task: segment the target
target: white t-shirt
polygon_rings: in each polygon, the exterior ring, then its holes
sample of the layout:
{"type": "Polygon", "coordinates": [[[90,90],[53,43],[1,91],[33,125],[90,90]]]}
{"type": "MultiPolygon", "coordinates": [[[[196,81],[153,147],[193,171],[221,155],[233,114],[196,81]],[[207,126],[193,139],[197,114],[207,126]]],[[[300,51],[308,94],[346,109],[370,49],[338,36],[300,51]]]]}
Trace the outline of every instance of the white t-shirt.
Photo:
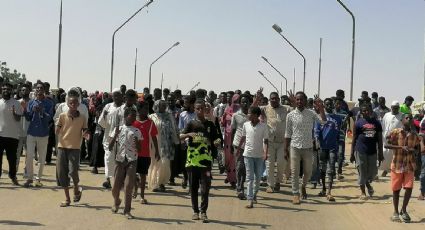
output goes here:
{"type": "MultiPolygon", "coordinates": [[[[20,125],[21,127],[19,131],[19,137],[25,137],[27,136],[27,132],[30,124],[30,122],[26,120],[25,116],[22,116],[21,118],[20,125]]],[[[19,99],[21,100],[18,100],[21,105],[23,109],[23,111],[26,107],[29,101],[27,102],[26,103],[24,99],[19,99]]]]}
{"type": "MultiPolygon", "coordinates": [[[[56,124],[59,118],[59,116],[61,113],[65,113],[68,112],[69,108],[66,102],[62,103],[61,103],[56,110],[55,114],[53,120],[54,118],[54,123],[56,124]]],[[[87,122],[89,117],[88,110],[87,106],[81,103],[80,103],[77,109],[79,111],[81,115],[85,117],[87,122]]]]}
{"type": "Polygon", "coordinates": [[[243,154],[244,157],[248,157],[259,158],[263,157],[264,152],[263,148],[263,144],[264,140],[268,139],[268,131],[266,123],[260,122],[254,127],[250,121],[248,121],[244,123],[242,130],[242,136],[246,137],[244,153],[243,154]]]}
{"type": "Polygon", "coordinates": [[[140,130],[132,126],[129,126],[123,125],[121,126],[120,127],[120,132],[117,139],[117,143],[116,161],[123,162],[126,158],[128,162],[129,162],[137,160],[138,154],[137,147],[136,149],[136,144],[140,144],[140,141],[143,140],[140,130]],[[134,141],[135,136],[138,140],[139,141],[135,142],[134,141]]]}
{"type": "Polygon", "coordinates": [[[12,98],[8,100],[6,100],[2,98],[1,100],[0,98],[0,136],[3,137],[10,138],[19,139],[19,131],[21,128],[20,124],[21,124],[20,120],[16,121],[14,116],[13,113],[13,106],[15,109],[16,114],[21,115],[23,114],[23,110],[21,105],[20,104],[17,100],[12,98]]]}

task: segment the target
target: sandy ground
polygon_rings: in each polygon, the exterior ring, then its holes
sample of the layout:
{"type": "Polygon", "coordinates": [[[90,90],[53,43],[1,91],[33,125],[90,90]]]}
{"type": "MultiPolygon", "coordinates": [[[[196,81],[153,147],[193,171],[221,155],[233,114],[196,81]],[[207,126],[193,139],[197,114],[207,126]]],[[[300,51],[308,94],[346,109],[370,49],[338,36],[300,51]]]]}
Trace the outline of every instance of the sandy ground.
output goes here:
{"type": "MultiPolygon", "coordinates": [[[[425,201],[420,201],[416,199],[419,194],[419,183],[416,181],[412,199],[408,209],[413,221],[409,224],[391,222],[390,217],[392,213],[391,192],[388,177],[381,179],[373,184],[376,196],[368,201],[360,201],[358,197],[360,193],[356,183],[357,174],[351,163],[344,171],[345,179],[341,182],[336,182],[334,192],[337,202],[331,203],[324,198],[316,196],[320,189],[308,188],[309,199],[296,206],[291,203],[290,185],[283,185],[280,193],[266,194],[263,187],[259,193],[258,203],[254,209],[249,210],[244,207],[248,202],[237,200],[235,191],[223,182],[224,176],[218,174],[215,169],[208,213],[211,223],[206,224],[191,220],[192,211],[189,195],[179,186],[167,186],[167,193],[147,193],[146,197],[151,204],[142,206],[137,200],[133,200],[133,208],[132,213],[136,218],[132,220],[125,219],[121,211],[117,214],[112,214],[110,210],[113,201],[111,191],[100,188],[103,178],[102,174],[94,175],[90,173],[90,167],[83,164],[80,173],[80,179],[84,189],[83,197],[79,204],[74,204],[66,208],[60,208],[59,204],[64,198],[63,191],[58,189],[55,182],[55,165],[46,165],[44,184],[43,188],[27,188],[13,186],[4,171],[0,184],[0,229],[68,229],[186,229],[364,229],[425,229],[425,201]]],[[[23,185],[22,172],[22,156],[20,173],[17,178],[23,185]]],[[[4,156],[3,169],[7,169],[7,161],[4,156]]],[[[179,184],[181,179],[176,179],[179,184]]],[[[103,169],[98,172],[103,173],[103,169]]]]}

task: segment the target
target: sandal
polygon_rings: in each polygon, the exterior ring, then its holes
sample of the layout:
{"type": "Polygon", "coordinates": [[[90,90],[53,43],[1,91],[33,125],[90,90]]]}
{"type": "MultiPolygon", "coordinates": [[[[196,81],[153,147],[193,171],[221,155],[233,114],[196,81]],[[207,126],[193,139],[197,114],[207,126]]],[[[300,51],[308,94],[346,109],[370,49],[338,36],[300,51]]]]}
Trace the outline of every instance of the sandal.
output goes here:
{"type": "Polygon", "coordinates": [[[362,194],[359,198],[359,199],[364,201],[368,200],[368,197],[364,194],[362,194]]]}
{"type": "Polygon", "coordinates": [[[320,197],[325,197],[326,196],[326,192],[327,191],[323,190],[319,192],[318,195],[320,197]]]}
{"type": "Polygon", "coordinates": [[[147,200],[142,198],[140,201],[141,204],[148,204],[147,200]]]}
{"type": "Polygon", "coordinates": [[[425,200],[425,199],[424,195],[420,194],[418,197],[418,200],[425,200]]]}
{"type": "Polygon", "coordinates": [[[394,213],[392,217],[391,216],[391,221],[396,222],[401,222],[401,220],[398,213],[394,213]]]}
{"type": "Polygon", "coordinates": [[[136,199],[138,194],[137,193],[133,193],[132,198],[135,199],[136,199]]]}
{"type": "Polygon", "coordinates": [[[60,207],[66,207],[70,206],[70,203],[72,203],[68,200],[64,201],[63,200],[60,204],[60,207]]]}
{"type": "Polygon", "coordinates": [[[327,195],[327,200],[330,202],[335,202],[335,198],[330,194],[327,195]]]}
{"type": "Polygon", "coordinates": [[[79,194],[78,195],[74,195],[73,201],[74,203],[79,202],[82,196],[83,188],[81,187],[79,187],[79,194]]]}

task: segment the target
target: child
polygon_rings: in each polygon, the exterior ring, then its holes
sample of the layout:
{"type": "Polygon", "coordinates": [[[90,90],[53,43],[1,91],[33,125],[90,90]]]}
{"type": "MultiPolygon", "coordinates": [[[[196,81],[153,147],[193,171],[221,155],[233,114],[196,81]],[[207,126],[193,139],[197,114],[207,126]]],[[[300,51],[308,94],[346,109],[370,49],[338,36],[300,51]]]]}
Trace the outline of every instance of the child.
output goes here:
{"type": "MultiPolygon", "coordinates": [[[[392,217],[392,221],[399,222],[400,218],[405,222],[410,222],[411,219],[406,210],[411,196],[414,182],[414,172],[416,168],[415,153],[415,148],[421,143],[418,135],[414,129],[413,123],[413,118],[411,114],[406,114],[402,121],[403,127],[394,129],[387,135],[388,144],[386,144],[384,148],[393,149],[393,157],[391,165],[391,182],[393,194],[393,198],[394,212],[392,217]],[[398,208],[400,193],[402,186],[405,190],[405,193],[402,208],[400,212],[398,208]]],[[[420,146],[423,147],[423,142],[420,146]]]]}
{"type": "Polygon", "coordinates": [[[201,218],[204,224],[209,222],[207,215],[209,190],[211,186],[211,174],[212,162],[211,149],[213,144],[217,146],[221,145],[220,137],[213,122],[206,120],[204,115],[205,103],[202,99],[198,99],[195,103],[195,111],[197,118],[189,122],[180,135],[180,139],[184,140],[188,139],[186,168],[188,173],[192,206],[194,213],[191,220],[199,220],[198,191],[200,184],[201,186],[201,194],[202,198],[201,205],[201,218]]]}
{"type": "Polygon", "coordinates": [[[140,121],[136,121],[132,124],[141,132],[143,139],[140,141],[141,149],[138,153],[137,166],[137,172],[140,176],[140,181],[136,176],[136,185],[134,188],[133,198],[137,198],[137,192],[138,188],[137,184],[141,185],[140,186],[141,194],[141,204],[147,204],[147,201],[144,196],[145,187],[146,179],[151,162],[151,158],[150,141],[152,140],[155,151],[155,157],[158,161],[159,157],[158,143],[157,138],[158,131],[155,125],[152,120],[148,118],[149,108],[148,103],[144,103],[139,105],[139,113],[140,121]]]}
{"type": "Polygon", "coordinates": [[[125,190],[125,201],[124,214],[127,219],[132,219],[133,217],[130,212],[131,210],[132,192],[136,177],[137,159],[138,153],[141,149],[140,142],[142,139],[141,132],[136,128],[132,126],[136,119],[136,109],[132,107],[126,107],[124,111],[124,125],[115,128],[115,132],[109,144],[109,150],[112,151],[115,144],[117,144],[116,160],[115,179],[112,189],[112,195],[114,199],[114,204],[112,207],[112,212],[117,213],[122,200],[119,197],[121,188],[124,184],[125,190]]]}
{"type": "Polygon", "coordinates": [[[242,129],[242,136],[238,148],[236,155],[239,155],[241,151],[241,148],[245,142],[245,148],[243,154],[246,169],[247,187],[247,198],[249,202],[246,208],[253,208],[253,204],[256,203],[256,195],[258,191],[260,183],[263,167],[263,162],[267,159],[268,149],[268,133],[267,124],[260,122],[259,118],[261,114],[261,109],[258,107],[250,107],[248,115],[249,121],[245,122],[242,129]]]}
{"type": "Polygon", "coordinates": [[[59,207],[66,207],[70,205],[70,194],[69,196],[70,177],[72,178],[74,186],[74,202],[79,202],[81,198],[83,189],[79,185],[79,174],[78,174],[80,159],[80,152],[81,142],[83,137],[87,139],[89,138],[89,134],[87,130],[87,119],[79,113],[78,109],[79,103],[79,98],[70,96],[68,99],[67,104],[69,108],[68,112],[60,113],[56,126],[56,133],[59,139],[58,142],[57,159],[56,166],[57,184],[64,189],[66,200],[61,203],[59,207]]]}

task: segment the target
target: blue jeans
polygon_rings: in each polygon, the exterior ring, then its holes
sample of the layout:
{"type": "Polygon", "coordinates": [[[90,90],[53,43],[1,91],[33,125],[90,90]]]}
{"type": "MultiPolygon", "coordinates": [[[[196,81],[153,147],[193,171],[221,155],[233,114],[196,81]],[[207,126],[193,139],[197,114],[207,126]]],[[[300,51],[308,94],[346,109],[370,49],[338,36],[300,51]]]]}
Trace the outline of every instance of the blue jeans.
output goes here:
{"type": "Polygon", "coordinates": [[[244,160],[246,169],[246,175],[247,187],[246,191],[248,200],[253,200],[257,193],[258,192],[262,174],[264,166],[263,167],[264,162],[263,158],[245,157],[244,156],[244,160]]]}
{"type": "Polygon", "coordinates": [[[421,158],[421,165],[420,182],[420,189],[422,194],[425,194],[425,155],[422,155],[421,158]]]}
{"type": "Polygon", "coordinates": [[[345,142],[340,142],[339,144],[338,155],[337,153],[338,170],[338,174],[342,174],[342,170],[345,159],[345,142]]]}
{"type": "Polygon", "coordinates": [[[316,184],[318,183],[320,177],[320,173],[319,154],[320,149],[319,151],[313,150],[313,162],[312,175],[310,179],[311,183],[316,184]]]}

